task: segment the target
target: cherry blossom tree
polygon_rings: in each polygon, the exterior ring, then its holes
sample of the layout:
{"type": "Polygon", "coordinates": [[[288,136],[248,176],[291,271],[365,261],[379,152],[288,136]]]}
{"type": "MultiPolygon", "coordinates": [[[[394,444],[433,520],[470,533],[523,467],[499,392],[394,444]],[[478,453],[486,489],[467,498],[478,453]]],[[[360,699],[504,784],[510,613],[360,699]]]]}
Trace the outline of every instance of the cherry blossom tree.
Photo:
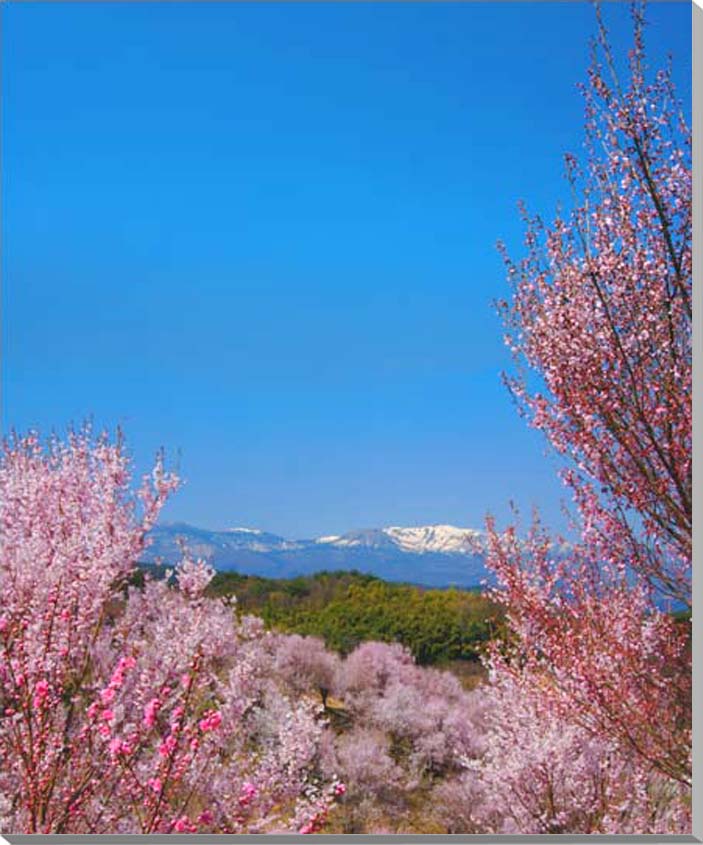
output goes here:
{"type": "Polygon", "coordinates": [[[319,694],[322,704],[326,706],[328,697],[334,686],[339,667],[339,659],[337,655],[327,650],[322,640],[316,637],[291,634],[276,637],[276,670],[295,689],[301,692],[312,690],[319,694]]]}
{"type": "Polygon", "coordinates": [[[572,459],[567,481],[576,489],[578,504],[590,515],[593,491],[608,515],[607,531],[615,518],[620,524],[619,538],[628,536],[632,548],[629,558],[636,571],[661,592],[690,606],[691,548],[692,227],[691,222],[691,134],[675,94],[670,68],[661,69],[650,79],[645,59],[643,6],[634,3],[634,45],[629,57],[627,86],[619,81],[602,19],[586,87],[586,156],[583,165],[568,155],[567,172],[576,203],[570,217],[559,216],[549,228],[527,214],[526,257],[517,264],[505,256],[513,289],[512,300],[499,303],[507,330],[506,339],[521,369],[508,383],[532,425],[543,431],[558,452],[572,459]]]}
{"type": "Polygon", "coordinates": [[[622,746],[604,733],[585,728],[562,705],[563,701],[544,692],[544,675],[525,671],[519,672],[498,671],[486,692],[486,713],[487,725],[486,750],[473,777],[466,781],[472,801],[462,811],[474,829],[485,832],[532,834],[585,833],[664,834],[690,829],[690,811],[685,790],[679,783],[663,776],[636,754],[623,753],[622,746]]]}
{"type": "Polygon", "coordinates": [[[556,559],[550,536],[536,522],[527,538],[519,538],[514,528],[500,534],[489,524],[490,563],[500,582],[494,597],[504,603],[512,637],[508,643],[493,643],[488,659],[491,676],[485,695],[489,718],[485,736],[484,783],[493,808],[502,803],[505,817],[515,817],[521,832],[552,832],[684,832],[690,825],[691,744],[691,683],[689,637],[685,626],[652,604],[649,588],[624,576],[621,567],[604,562],[598,543],[579,544],[567,555],[556,559]],[[518,796],[528,783],[532,797],[531,810],[516,819],[514,807],[525,807],[526,795],[518,796]],[[579,779],[592,784],[603,781],[598,790],[590,793],[578,785],[579,779]],[[512,783],[506,774],[513,768],[521,775],[512,783]],[[587,803],[574,804],[569,797],[572,791],[587,803]],[[560,811],[555,810],[555,790],[561,791],[560,811]],[[565,811],[570,802],[578,811],[574,817],[565,811]],[[558,767],[545,773],[546,759],[558,767]],[[589,750],[584,758],[573,748],[589,750]]]}
{"type": "Polygon", "coordinates": [[[482,806],[484,828],[528,832],[596,832],[679,833],[690,832],[691,732],[690,630],[660,608],[662,596],[691,607],[691,139],[667,68],[650,77],[645,63],[643,6],[633,5],[634,45],[629,55],[627,86],[620,84],[601,16],[586,93],[586,161],[567,158],[567,173],[577,203],[570,217],[558,217],[550,228],[527,216],[527,257],[517,264],[506,257],[513,297],[500,305],[519,371],[507,382],[526,416],[570,462],[563,474],[577,505],[580,539],[563,552],[536,520],[528,539],[518,540],[515,527],[501,533],[488,521],[488,562],[499,582],[493,598],[506,605],[510,636],[506,644],[494,644],[487,661],[491,674],[487,694],[489,719],[479,783],[487,799],[482,806]]]}
{"type": "Polygon", "coordinates": [[[135,496],[130,491],[129,464],[122,446],[84,431],[71,435],[66,444],[54,439],[45,450],[35,434],[6,443],[0,466],[0,792],[5,798],[2,813],[5,832],[54,833],[260,832],[273,830],[318,831],[340,784],[319,778],[322,724],[319,705],[297,698],[277,676],[270,637],[259,620],[238,621],[230,606],[202,594],[213,573],[209,568],[186,557],[177,568],[173,588],[167,581],[147,582],[143,590],[127,586],[150,529],[177,480],[158,462],[135,496]]]}
{"type": "Polygon", "coordinates": [[[334,816],[344,832],[450,832],[457,819],[444,813],[440,815],[426,797],[434,786],[462,779],[469,769],[470,761],[478,759],[484,748],[483,700],[478,694],[464,690],[456,677],[449,672],[417,666],[410,653],[398,644],[368,642],[359,646],[340,665],[335,692],[343,701],[352,726],[336,740],[327,765],[345,783],[347,791],[341,808],[335,809],[334,816]],[[420,806],[419,816],[413,809],[420,806]]]}

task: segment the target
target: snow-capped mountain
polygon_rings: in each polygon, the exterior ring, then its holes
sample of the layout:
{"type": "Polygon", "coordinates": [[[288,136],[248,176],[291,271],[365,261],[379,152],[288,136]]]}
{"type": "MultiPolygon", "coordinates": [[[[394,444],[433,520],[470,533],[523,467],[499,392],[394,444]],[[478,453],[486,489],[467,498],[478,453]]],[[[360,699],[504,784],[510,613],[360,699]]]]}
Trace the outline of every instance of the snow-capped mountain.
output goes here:
{"type": "Polygon", "coordinates": [[[395,526],[345,534],[341,536],[331,536],[318,538],[316,542],[347,548],[359,546],[375,548],[381,548],[393,545],[406,552],[421,554],[431,552],[465,554],[472,554],[479,550],[482,533],[474,529],[460,528],[450,525],[430,525],[414,527],[399,527],[395,526]]]}
{"type": "Polygon", "coordinates": [[[180,546],[184,545],[191,555],[204,558],[217,569],[238,571],[270,577],[291,577],[323,570],[354,569],[375,574],[388,580],[406,581],[433,586],[476,586],[488,576],[483,565],[482,532],[473,529],[444,525],[405,527],[394,526],[300,540],[292,540],[258,529],[239,527],[220,530],[208,530],[182,523],[157,525],[150,533],[151,544],[143,559],[150,562],[159,560],[174,564],[181,556],[180,546]]]}

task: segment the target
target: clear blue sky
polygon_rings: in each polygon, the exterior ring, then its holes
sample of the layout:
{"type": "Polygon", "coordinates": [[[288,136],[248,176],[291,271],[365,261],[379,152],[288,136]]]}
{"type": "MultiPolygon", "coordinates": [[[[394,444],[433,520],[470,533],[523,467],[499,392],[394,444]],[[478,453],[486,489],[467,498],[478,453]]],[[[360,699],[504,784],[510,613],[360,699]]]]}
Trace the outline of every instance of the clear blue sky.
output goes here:
{"type": "MultiPolygon", "coordinates": [[[[424,3],[74,3],[3,4],[3,427],[61,429],[90,415],[98,425],[123,426],[139,467],[162,445],[188,481],[163,516],[211,527],[247,525],[301,537],[378,525],[441,522],[479,526],[487,510],[504,518],[510,498],[526,510],[536,503],[552,523],[559,523],[560,487],[541,438],[519,419],[498,377],[509,363],[490,301],[506,293],[504,271],[494,243],[501,237],[519,253],[522,232],[515,204],[520,197],[546,216],[569,195],[562,179],[562,154],[582,144],[582,103],[574,85],[584,77],[595,13],[588,3],[471,3],[424,3]]],[[[648,36],[653,60],[672,50],[681,93],[690,100],[691,4],[652,4],[648,36]]],[[[604,4],[618,51],[630,44],[627,4],[604,4]]]]}

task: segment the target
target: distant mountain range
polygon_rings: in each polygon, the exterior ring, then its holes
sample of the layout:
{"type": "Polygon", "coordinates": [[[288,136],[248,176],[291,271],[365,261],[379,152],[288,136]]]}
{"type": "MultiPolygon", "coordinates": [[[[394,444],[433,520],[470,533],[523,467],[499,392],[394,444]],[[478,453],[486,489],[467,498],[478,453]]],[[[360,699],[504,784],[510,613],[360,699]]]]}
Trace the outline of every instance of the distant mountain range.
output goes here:
{"type": "Polygon", "coordinates": [[[179,541],[183,542],[191,555],[205,559],[216,569],[277,578],[288,578],[324,570],[356,569],[392,581],[401,581],[436,587],[452,586],[477,587],[490,576],[484,566],[483,533],[477,530],[446,525],[377,528],[304,540],[292,540],[257,529],[241,528],[209,530],[182,523],[157,525],[150,533],[151,544],[143,557],[146,562],[176,563],[180,557],[179,541]]]}

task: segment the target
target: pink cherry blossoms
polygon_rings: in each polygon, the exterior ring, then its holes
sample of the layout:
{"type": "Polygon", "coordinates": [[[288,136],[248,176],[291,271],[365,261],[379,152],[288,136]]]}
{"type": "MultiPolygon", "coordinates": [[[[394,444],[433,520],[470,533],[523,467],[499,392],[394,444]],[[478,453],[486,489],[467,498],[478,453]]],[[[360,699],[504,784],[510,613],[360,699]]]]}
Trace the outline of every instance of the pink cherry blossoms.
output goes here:
{"type": "Polygon", "coordinates": [[[603,24],[584,92],[586,101],[586,162],[581,166],[573,156],[566,157],[569,181],[580,201],[568,218],[558,217],[550,228],[527,217],[527,257],[517,265],[506,257],[513,293],[512,301],[499,304],[507,327],[506,340],[523,372],[508,382],[532,425],[542,430],[559,453],[572,459],[566,476],[591,532],[599,530],[599,507],[607,513],[606,536],[618,523],[618,543],[629,543],[628,562],[654,589],[690,606],[691,554],[691,462],[692,314],[691,135],[676,96],[668,68],[648,79],[643,40],[643,8],[634,4],[635,43],[629,58],[628,87],[618,80],[603,24]]]}
{"type": "Polygon", "coordinates": [[[500,534],[489,520],[489,564],[499,579],[495,599],[506,606],[511,635],[506,645],[494,644],[488,659],[486,754],[478,771],[478,789],[491,799],[473,819],[485,829],[525,833],[690,833],[691,735],[690,621],[679,622],[661,608],[664,600],[691,607],[691,372],[691,135],[674,93],[669,70],[658,71],[650,81],[645,63],[643,8],[633,5],[635,36],[626,88],[618,80],[602,21],[585,92],[587,157],[583,168],[573,156],[566,159],[571,187],[581,198],[570,218],[558,218],[550,228],[527,217],[527,257],[517,265],[506,258],[513,289],[512,301],[500,303],[509,344],[522,371],[507,382],[532,425],[543,431],[559,454],[571,460],[563,475],[574,494],[580,539],[563,552],[536,520],[528,539],[519,539],[514,528],[500,534]]]}
{"type": "Polygon", "coordinates": [[[176,481],[158,462],[135,496],[130,493],[127,461],[120,443],[114,445],[85,431],[71,436],[65,445],[53,439],[45,450],[35,434],[6,443],[0,465],[0,593],[2,600],[0,644],[0,793],[11,797],[2,821],[7,831],[52,833],[244,831],[295,830],[320,823],[335,795],[336,781],[321,781],[318,762],[324,728],[313,703],[290,696],[287,686],[276,680],[269,636],[255,620],[239,620],[224,603],[201,595],[213,572],[206,566],[186,559],[176,572],[176,589],[163,582],[148,582],[142,591],[127,584],[149,530],[176,481]]]}

